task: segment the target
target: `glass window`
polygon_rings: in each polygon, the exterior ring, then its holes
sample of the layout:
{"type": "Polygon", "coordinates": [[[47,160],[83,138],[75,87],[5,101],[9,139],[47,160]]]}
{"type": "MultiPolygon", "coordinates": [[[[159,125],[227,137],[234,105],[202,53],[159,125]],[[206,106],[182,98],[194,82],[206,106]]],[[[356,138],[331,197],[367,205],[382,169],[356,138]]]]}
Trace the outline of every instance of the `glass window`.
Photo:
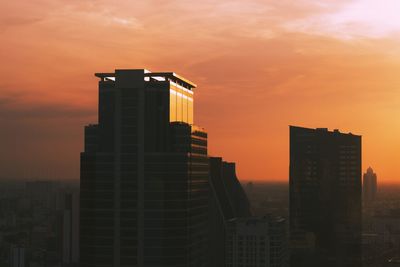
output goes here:
{"type": "Polygon", "coordinates": [[[176,115],[177,109],[176,105],[177,99],[176,101],[177,97],[176,92],[174,90],[170,89],[170,122],[176,121],[177,120],[176,115]]]}
{"type": "Polygon", "coordinates": [[[176,103],[177,110],[176,121],[182,121],[182,95],[181,93],[177,93],[177,105],[176,103]]]}
{"type": "Polygon", "coordinates": [[[189,97],[188,100],[188,122],[189,124],[193,124],[193,99],[189,97]]]}
{"type": "Polygon", "coordinates": [[[182,121],[184,122],[188,122],[188,99],[186,95],[183,95],[182,100],[182,121]]]}

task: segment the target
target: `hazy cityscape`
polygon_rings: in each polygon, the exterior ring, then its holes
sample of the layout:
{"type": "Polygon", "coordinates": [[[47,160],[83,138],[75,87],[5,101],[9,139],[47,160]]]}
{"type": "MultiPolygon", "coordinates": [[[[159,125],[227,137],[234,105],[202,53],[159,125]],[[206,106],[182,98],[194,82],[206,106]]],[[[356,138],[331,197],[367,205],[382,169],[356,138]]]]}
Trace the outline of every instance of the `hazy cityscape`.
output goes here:
{"type": "MultiPolygon", "coordinates": [[[[11,180],[2,182],[0,205],[1,266],[79,266],[77,250],[79,236],[78,223],[78,212],[79,206],[75,203],[70,209],[65,207],[65,199],[69,194],[76,195],[79,191],[78,181],[68,182],[49,180],[44,181],[38,177],[28,181],[15,181],[11,180]],[[72,223],[67,222],[71,217],[72,223]],[[24,260],[24,264],[17,262],[24,260]],[[76,247],[74,253],[72,246],[76,247]]],[[[397,266],[395,260],[390,264],[388,260],[398,258],[400,247],[400,186],[386,185],[379,185],[372,209],[363,209],[363,230],[362,241],[364,266],[397,266]]],[[[287,183],[272,183],[243,181],[242,185],[249,199],[253,216],[260,217],[271,214],[288,219],[289,188],[287,183]]]]}
{"type": "Polygon", "coordinates": [[[207,154],[208,135],[205,130],[193,124],[194,83],[172,72],[153,72],[143,69],[124,69],[109,73],[95,73],[99,80],[99,123],[85,126],[84,149],[80,156],[81,162],[80,180],[59,181],[32,177],[29,181],[6,179],[2,182],[0,204],[0,257],[2,266],[19,267],[46,266],[50,267],[173,266],[281,267],[332,266],[377,267],[396,266],[400,265],[400,186],[380,185],[379,176],[370,166],[362,176],[361,163],[361,136],[323,128],[314,129],[290,126],[290,156],[289,183],[274,183],[239,180],[236,173],[236,163],[224,161],[223,157],[212,157],[207,154]]]}
{"type": "Polygon", "coordinates": [[[0,2],[0,219],[0,267],[400,267],[400,169],[399,165],[400,131],[400,0],[204,0],[200,1],[180,0],[113,1],[97,0],[5,0],[0,2]]]}

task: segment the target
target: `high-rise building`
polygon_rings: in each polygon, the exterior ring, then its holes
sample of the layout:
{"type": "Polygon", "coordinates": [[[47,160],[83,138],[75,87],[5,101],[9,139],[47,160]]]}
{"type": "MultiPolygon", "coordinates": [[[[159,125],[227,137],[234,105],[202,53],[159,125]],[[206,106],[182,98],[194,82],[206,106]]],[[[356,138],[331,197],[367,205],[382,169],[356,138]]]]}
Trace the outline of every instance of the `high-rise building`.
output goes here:
{"type": "Polygon", "coordinates": [[[312,129],[290,126],[290,214],[291,258],[292,266],[296,267],[307,266],[357,267],[361,266],[361,136],[341,133],[337,130],[329,131],[324,128],[312,129]]]}
{"type": "Polygon", "coordinates": [[[245,267],[249,266],[256,267],[287,267],[287,231],[285,219],[268,215],[260,218],[255,217],[249,218],[238,218],[232,219],[228,222],[227,241],[226,247],[227,267],[245,267]]]}
{"type": "Polygon", "coordinates": [[[208,205],[209,193],[208,181],[207,134],[204,130],[193,125],[193,89],[197,86],[186,79],[170,72],[154,73],[141,69],[133,70],[117,70],[113,73],[96,73],[99,80],[99,111],[98,124],[85,127],[85,150],[81,155],[80,237],[80,267],[120,267],[127,266],[154,267],[171,266],[175,267],[206,266],[207,256],[208,205]]]}
{"type": "Polygon", "coordinates": [[[250,205],[248,198],[237,177],[235,163],[223,161],[221,157],[209,157],[210,171],[210,180],[211,192],[221,208],[221,212],[226,220],[227,221],[233,218],[242,217],[247,217],[251,216],[250,205]]]}
{"type": "Polygon", "coordinates": [[[208,267],[216,267],[225,266],[226,262],[225,252],[226,243],[227,227],[228,221],[234,218],[239,218],[248,217],[251,215],[249,202],[245,193],[236,175],[235,164],[226,162],[219,157],[209,157],[210,171],[210,186],[209,219],[209,243],[208,248],[209,252],[208,257],[209,262],[208,267]]]}
{"type": "Polygon", "coordinates": [[[364,172],[363,179],[363,203],[365,207],[371,207],[373,204],[375,200],[377,191],[377,176],[376,174],[370,166],[365,174],[364,172]]]}
{"type": "Polygon", "coordinates": [[[26,252],[24,247],[16,246],[11,246],[10,251],[10,267],[25,267],[26,265],[26,252]]]}
{"type": "Polygon", "coordinates": [[[60,233],[61,231],[60,237],[61,245],[60,243],[62,261],[65,266],[67,266],[78,263],[79,255],[79,203],[78,194],[75,192],[63,192],[63,207],[60,212],[61,214],[60,233]]]}

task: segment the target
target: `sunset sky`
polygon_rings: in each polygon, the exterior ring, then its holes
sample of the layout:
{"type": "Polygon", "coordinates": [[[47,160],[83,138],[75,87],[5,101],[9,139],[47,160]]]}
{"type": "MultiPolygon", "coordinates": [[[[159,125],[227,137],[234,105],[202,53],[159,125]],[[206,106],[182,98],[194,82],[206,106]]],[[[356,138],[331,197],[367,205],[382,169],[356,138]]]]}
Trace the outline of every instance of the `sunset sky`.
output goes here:
{"type": "Polygon", "coordinates": [[[195,124],[204,127],[209,134],[209,154],[237,162],[238,175],[243,180],[259,180],[288,181],[289,125],[335,128],[363,136],[363,170],[370,166],[376,171],[380,182],[400,182],[400,0],[359,0],[351,1],[285,0],[199,1],[177,0],[116,1],[62,0],[19,0],[0,2],[0,178],[27,178],[32,177],[77,179],[79,175],[79,154],[83,146],[83,125],[97,121],[97,79],[92,75],[96,72],[109,72],[119,68],[146,68],[153,71],[173,71],[195,82],[198,86],[195,93],[195,124]]]}

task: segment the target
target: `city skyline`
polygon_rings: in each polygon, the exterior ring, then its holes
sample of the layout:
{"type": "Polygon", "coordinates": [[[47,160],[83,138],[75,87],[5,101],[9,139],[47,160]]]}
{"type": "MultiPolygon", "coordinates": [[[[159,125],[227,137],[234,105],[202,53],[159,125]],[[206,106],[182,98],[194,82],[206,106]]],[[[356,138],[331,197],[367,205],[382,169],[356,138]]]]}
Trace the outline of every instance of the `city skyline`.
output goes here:
{"type": "Polygon", "coordinates": [[[380,183],[399,183],[400,173],[396,160],[400,129],[394,120],[400,113],[398,105],[400,81],[397,74],[400,70],[400,58],[397,54],[400,24],[394,11],[400,4],[391,0],[380,6],[370,0],[354,1],[299,1],[294,4],[289,1],[248,1],[187,3],[182,1],[131,3],[125,0],[111,8],[104,0],[94,3],[87,1],[52,1],[42,0],[34,4],[28,1],[1,4],[0,39],[2,43],[1,57],[8,63],[0,67],[4,78],[0,84],[0,118],[4,143],[0,159],[4,178],[31,178],[45,173],[62,178],[78,178],[79,164],[76,155],[83,147],[81,125],[96,118],[96,89],[92,72],[120,68],[172,69],[182,75],[196,81],[199,87],[195,111],[196,123],[205,127],[210,136],[209,155],[224,155],[225,160],[237,162],[238,177],[243,180],[264,181],[288,181],[289,152],[287,125],[338,128],[346,133],[352,132],[363,136],[363,171],[370,165],[379,173],[380,183]]]}

